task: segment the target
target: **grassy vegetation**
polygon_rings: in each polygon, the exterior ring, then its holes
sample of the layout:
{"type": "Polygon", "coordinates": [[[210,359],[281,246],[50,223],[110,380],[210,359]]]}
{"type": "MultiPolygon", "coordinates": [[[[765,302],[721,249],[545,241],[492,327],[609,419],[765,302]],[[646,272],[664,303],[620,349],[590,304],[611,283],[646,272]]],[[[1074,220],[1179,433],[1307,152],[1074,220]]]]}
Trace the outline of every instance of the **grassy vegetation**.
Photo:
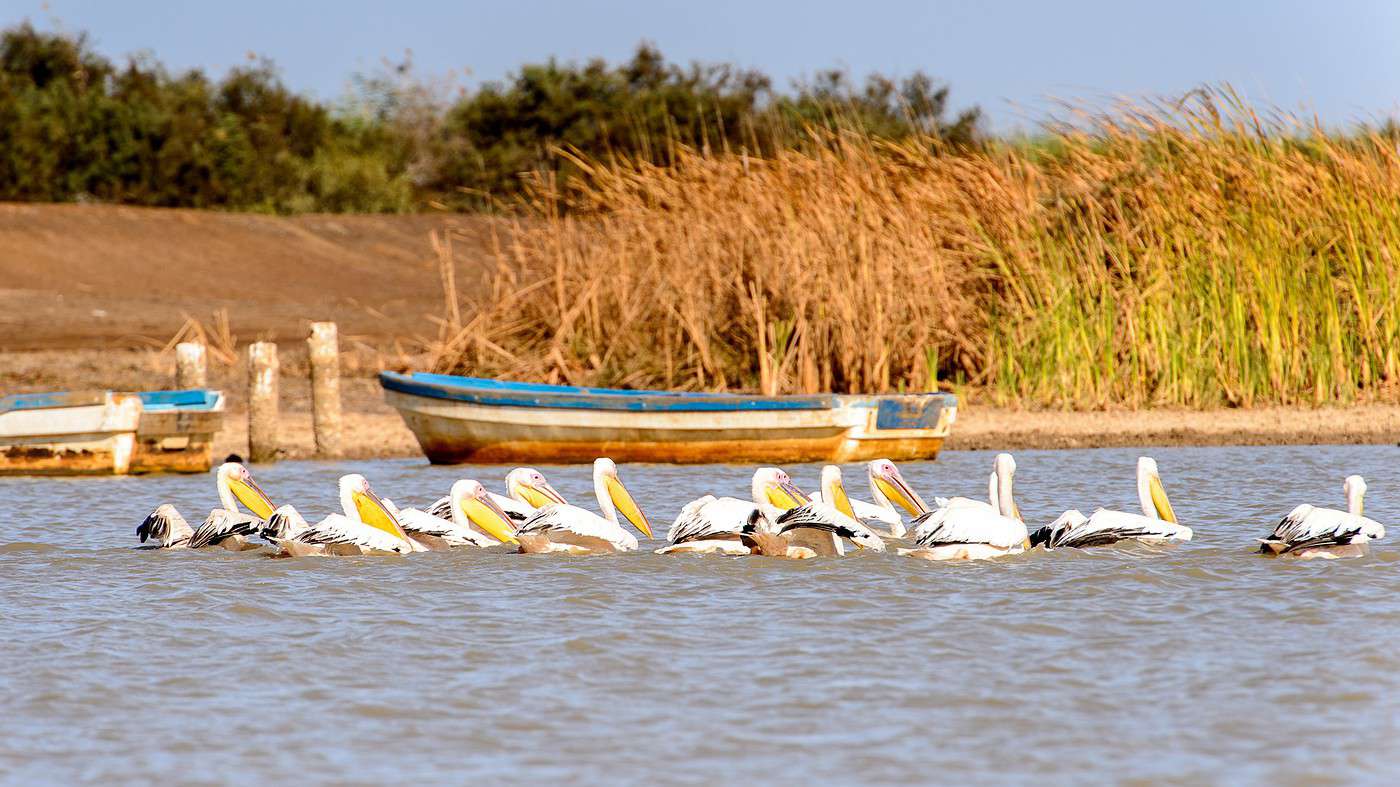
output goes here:
{"type": "Polygon", "coordinates": [[[861,134],[816,132],[805,148],[762,157],[681,148],[669,163],[575,160],[580,179],[535,183],[535,214],[516,222],[501,240],[500,268],[482,305],[447,323],[441,345],[441,368],[577,383],[792,392],[826,390],[858,392],[932,388],[939,376],[983,386],[997,399],[1057,406],[1231,405],[1395,399],[1400,325],[1400,158],[1393,137],[1379,132],[1336,137],[1285,118],[1267,122],[1228,94],[1196,94],[1180,104],[1133,108],[1057,132],[1033,145],[997,145],[947,155],[927,137],[888,141],[861,134]]]}

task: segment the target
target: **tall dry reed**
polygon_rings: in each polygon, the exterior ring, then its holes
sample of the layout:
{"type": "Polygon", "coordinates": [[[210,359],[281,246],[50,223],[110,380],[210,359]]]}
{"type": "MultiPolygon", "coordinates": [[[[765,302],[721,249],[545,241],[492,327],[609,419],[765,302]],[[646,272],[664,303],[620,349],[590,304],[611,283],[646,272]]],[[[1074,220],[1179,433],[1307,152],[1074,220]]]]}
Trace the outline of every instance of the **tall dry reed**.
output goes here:
{"type": "Polygon", "coordinates": [[[955,375],[1003,400],[1078,406],[1173,404],[1199,406],[1395,398],[1400,330],[1400,158],[1392,140],[1379,135],[1332,136],[1280,116],[1266,121],[1226,92],[1089,119],[1038,142],[968,151],[939,150],[931,139],[891,143],[848,135],[821,135],[806,149],[763,158],[681,151],[667,168],[635,162],[576,162],[586,175],[565,185],[537,183],[529,212],[504,231],[489,294],[443,331],[441,368],[579,384],[782,392],[928,389],[943,375],[955,375]]]}

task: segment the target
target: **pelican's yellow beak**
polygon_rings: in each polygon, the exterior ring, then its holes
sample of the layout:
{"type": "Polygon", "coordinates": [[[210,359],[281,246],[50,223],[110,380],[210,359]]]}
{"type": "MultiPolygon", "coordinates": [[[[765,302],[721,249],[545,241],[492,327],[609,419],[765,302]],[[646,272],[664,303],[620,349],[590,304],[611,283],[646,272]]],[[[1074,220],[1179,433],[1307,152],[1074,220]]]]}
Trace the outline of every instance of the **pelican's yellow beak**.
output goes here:
{"type": "Polygon", "coordinates": [[[873,481],[879,490],[888,500],[904,509],[912,516],[916,517],[928,512],[928,507],[921,497],[908,486],[901,477],[877,475],[873,481]]]}
{"type": "Polygon", "coordinates": [[[853,520],[857,519],[853,507],[842,483],[838,482],[833,485],[832,490],[832,500],[828,502],[839,511],[853,520]]]}
{"type": "Polygon", "coordinates": [[[270,518],[276,508],[270,499],[250,476],[245,479],[241,478],[235,478],[228,481],[229,489],[237,500],[256,516],[265,520],[270,518]]]}
{"type": "Polygon", "coordinates": [[[514,526],[510,519],[495,501],[487,497],[467,497],[461,502],[462,511],[469,520],[502,543],[517,543],[514,526]]]}
{"type": "Polygon", "coordinates": [[[649,538],[653,537],[648,521],[628,491],[616,477],[609,475],[605,480],[605,485],[609,496],[618,512],[624,517],[635,527],[649,538]]]}
{"type": "Polygon", "coordinates": [[[789,482],[771,483],[767,485],[765,491],[770,503],[779,509],[784,511],[804,505],[810,502],[808,497],[794,485],[789,482]]]}
{"type": "Polygon", "coordinates": [[[519,489],[521,497],[525,498],[525,502],[536,509],[553,504],[563,504],[567,502],[548,482],[537,484],[521,483],[519,489]]]}
{"type": "Polygon", "coordinates": [[[407,541],[407,535],[396,518],[388,509],[380,498],[371,491],[354,491],[351,496],[356,510],[362,522],[403,540],[407,541]]]}
{"type": "Polygon", "coordinates": [[[1177,518],[1158,475],[1154,474],[1149,479],[1148,483],[1150,496],[1154,507],[1160,519],[1173,523],[1177,523],[1177,518]]]}

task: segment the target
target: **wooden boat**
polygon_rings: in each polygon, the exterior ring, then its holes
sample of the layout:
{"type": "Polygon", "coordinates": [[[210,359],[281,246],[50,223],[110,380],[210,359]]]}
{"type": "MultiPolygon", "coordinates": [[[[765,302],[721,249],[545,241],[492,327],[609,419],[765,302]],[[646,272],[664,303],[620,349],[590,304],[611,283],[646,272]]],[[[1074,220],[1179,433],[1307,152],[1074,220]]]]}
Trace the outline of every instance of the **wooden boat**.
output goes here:
{"type": "Polygon", "coordinates": [[[729,462],[846,462],[885,457],[897,460],[935,459],[956,417],[956,398],[949,394],[760,396],[666,391],[640,391],[533,384],[435,374],[382,372],[379,378],[389,404],[397,409],[432,463],[586,463],[603,454],[619,461],[678,463],[729,462]]]}
{"type": "Polygon", "coordinates": [[[194,389],[193,390],[140,392],[143,410],[136,436],[135,450],[128,472],[135,473],[175,472],[180,473],[206,473],[213,465],[213,441],[222,426],[225,405],[223,393],[213,390],[194,389]]]}
{"type": "Polygon", "coordinates": [[[20,394],[0,398],[0,475],[117,475],[158,471],[205,472],[212,465],[212,438],[221,425],[224,403],[219,391],[189,391],[128,393],[105,391],[20,394]]]}

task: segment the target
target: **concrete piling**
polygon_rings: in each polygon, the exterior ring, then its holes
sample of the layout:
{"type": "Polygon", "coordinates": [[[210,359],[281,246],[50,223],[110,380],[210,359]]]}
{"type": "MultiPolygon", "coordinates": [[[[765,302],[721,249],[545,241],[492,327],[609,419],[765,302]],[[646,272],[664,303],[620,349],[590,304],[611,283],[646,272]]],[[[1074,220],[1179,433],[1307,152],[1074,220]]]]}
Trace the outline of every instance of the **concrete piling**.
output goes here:
{"type": "Polygon", "coordinates": [[[337,328],[335,322],[318,322],[311,325],[311,333],[307,341],[311,383],[313,428],[317,456],[327,458],[339,456],[341,449],[341,405],[339,393],[339,358],[337,328]]]}
{"type": "Polygon", "coordinates": [[[249,384],[248,419],[249,458],[253,463],[275,462],[278,456],[279,388],[278,382],[279,366],[276,344],[272,342],[259,342],[248,345],[249,384]]]}
{"type": "Polygon", "coordinates": [[[207,386],[206,348],[202,343],[190,342],[182,342],[176,345],[176,388],[183,390],[202,388],[207,386]]]}

